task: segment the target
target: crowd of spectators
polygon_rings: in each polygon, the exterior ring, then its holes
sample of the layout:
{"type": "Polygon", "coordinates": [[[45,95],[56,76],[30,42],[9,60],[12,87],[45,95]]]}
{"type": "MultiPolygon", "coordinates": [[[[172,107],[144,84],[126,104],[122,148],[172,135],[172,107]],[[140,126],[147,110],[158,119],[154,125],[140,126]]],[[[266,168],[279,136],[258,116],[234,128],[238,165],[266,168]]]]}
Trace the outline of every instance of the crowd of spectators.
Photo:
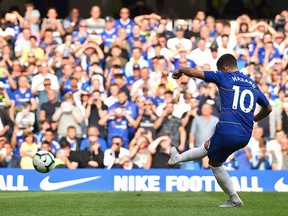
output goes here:
{"type": "MultiPolygon", "coordinates": [[[[20,167],[24,169],[32,169],[32,156],[40,149],[52,152],[56,158],[56,167],[74,168],[114,168],[135,169],[164,168],[169,156],[169,151],[172,145],[177,147],[180,152],[200,145],[211,136],[217,123],[221,107],[218,90],[215,84],[183,76],[178,80],[172,80],[171,75],[178,67],[196,67],[202,70],[216,70],[216,61],[222,54],[231,53],[237,58],[239,69],[254,80],[265,94],[273,107],[273,112],[255,126],[249,145],[229,157],[225,165],[228,170],[245,169],[271,169],[275,170],[288,169],[288,66],[288,9],[276,15],[274,20],[253,20],[245,13],[233,20],[219,20],[200,11],[188,20],[171,20],[166,15],[150,14],[140,15],[130,20],[130,10],[125,7],[120,9],[118,20],[111,16],[101,17],[101,7],[96,5],[92,7],[88,18],[82,18],[79,9],[73,8],[65,19],[58,19],[56,8],[49,8],[47,14],[42,14],[31,4],[25,4],[25,15],[15,11],[8,11],[0,20],[0,167],[20,167]]],[[[190,169],[208,169],[207,160],[180,164],[175,168],[190,169]]]]}

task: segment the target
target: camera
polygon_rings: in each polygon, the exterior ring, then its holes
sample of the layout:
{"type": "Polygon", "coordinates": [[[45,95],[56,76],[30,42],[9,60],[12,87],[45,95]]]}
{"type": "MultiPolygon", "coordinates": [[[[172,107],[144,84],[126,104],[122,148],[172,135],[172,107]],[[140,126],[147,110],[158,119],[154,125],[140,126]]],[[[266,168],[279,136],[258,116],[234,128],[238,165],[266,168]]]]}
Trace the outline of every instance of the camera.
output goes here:
{"type": "Polygon", "coordinates": [[[2,148],[2,150],[0,150],[0,156],[1,154],[5,156],[6,156],[7,153],[6,148],[2,148]]]}
{"type": "Polygon", "coordinates": [[[285,25],[286,20],[285,16],[281,15],[280,16],[279,20],[278,18],[277,24],[281,25],[285,25]]]}
{"type": "Polygon", "coordinates": [[[114,113],[118,115],[122,113],[122,109],[120,108],[116,108],[114,111],[114,113]]]}
{"type": "Polygon", "coordinates": [[[19,125],[19,129],[25,129],[29,127],[28,123],[23,123],[19,125]]]}
{"type": "Polygon", "coordinates": [[[63,104],[63,106],[62,111],[65,112],[70,112],[71,110],[71,104],[70,104],[66,102],[62,102],[63,104]]]}
{"type": "Polygon", "coordinates": [[[249,47],[249,45],[247,44],[244,44],[240,45],[240,48],[244,49],[248,49],[249,47]]]}
{"type": "Polygon", "coordinates": [[[188,89],[188,83],[186,82],[182,82],[181,85],[182,89],[181,93],[185,93],[188,89]]]}
{"type": "Polygon", "coordinates": [[[97,143],[96,141],[89,141],[89,146],[91,146],[97,143]]]}

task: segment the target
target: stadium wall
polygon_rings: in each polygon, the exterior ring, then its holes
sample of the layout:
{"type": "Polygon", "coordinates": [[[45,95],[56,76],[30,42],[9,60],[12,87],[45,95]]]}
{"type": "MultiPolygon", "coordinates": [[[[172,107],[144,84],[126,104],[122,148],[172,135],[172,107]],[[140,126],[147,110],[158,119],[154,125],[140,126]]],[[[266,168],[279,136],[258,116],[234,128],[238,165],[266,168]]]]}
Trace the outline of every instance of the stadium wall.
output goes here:
{"type": "MultiPolygon", "coordinates": [[[[34,170],[12,169],[9,168],[5,169],[0,169],[0,191],[37,191],[68,190],[123,191],[179,191],[184,192],[189,191],[193,192],[204,191],[221,191],[210,170],[193,171],[189,170],[159,169],[144,170],[140,169],[134,170],[124,170],[116,169],[112,170],[100,169],[78,169],[74,170],[64,169],[55,169],[49,173],[45,174],[38,173],[34,170]]],[[[288,171],[230,171],[229,173],[237,191],[254,192],[288,192],[288,171]]]]}

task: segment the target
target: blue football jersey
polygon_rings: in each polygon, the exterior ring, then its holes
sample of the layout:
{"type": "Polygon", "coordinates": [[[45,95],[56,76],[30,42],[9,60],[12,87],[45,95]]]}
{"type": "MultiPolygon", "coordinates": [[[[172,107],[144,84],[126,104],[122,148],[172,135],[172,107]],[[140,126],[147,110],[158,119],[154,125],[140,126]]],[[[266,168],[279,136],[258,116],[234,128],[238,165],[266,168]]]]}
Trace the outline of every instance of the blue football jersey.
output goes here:
{"type": "Polygon", "coordinates": [[[110,48],[112,43],[114,42],[117,37],[117,33],[116,29],[111,30],[110,32],[108,32],[105,30],[100,34],[103,40],[103,43],[109,48],[110,48]]]}
{"type": "Polygon", "coordinates": [[[129,22],[123,23],[121,19],[119,19],[115,21],[114,27],[117,29],[121,28],[125,28],[128,35],[129,34],[130,34],[132,30],[132,28],[135,24],[134,20],[130,19],[127,21],[129,22]]]}
{"type": "Polygon", "coordinates": [[[214,83],[218,86],[221,102],[221,111],[218,124],[215,130],[221,134],[228,134],[242,136],[251,136],[253,125],[254,113],[257,102],[261,106],[268,106],[269,104],[268,100],[255,83],[254,81],[240,72],[226,72],[204,71],[205,81],[214,83]]]}
{"type": "Polygon", "coordinates": [[[21,89],[18,89],[14,91],[12,96],[11,99],[12,100],[15,102],[15,106],[20,106],[25,102],[31,101],[31,99],[35,99],[35,97],[32,93],[30,89],[28,89],[24,92],[23,93],[19,90],[21,89]]]}

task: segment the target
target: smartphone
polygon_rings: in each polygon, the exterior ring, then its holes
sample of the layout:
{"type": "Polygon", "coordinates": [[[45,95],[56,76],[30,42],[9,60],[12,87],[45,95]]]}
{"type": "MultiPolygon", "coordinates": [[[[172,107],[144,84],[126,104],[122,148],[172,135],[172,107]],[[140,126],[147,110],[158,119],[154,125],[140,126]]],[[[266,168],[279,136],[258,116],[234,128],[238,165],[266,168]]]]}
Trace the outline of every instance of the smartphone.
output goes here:
{"type": "Polygon", "coordinates": [[[0,78],[6,77],[6,76],[4,72],[4,68],[0,68],[0,78]]]}
{"type": "Polygon", "coordinates": [[[5,157],[7,153],[6,148],[2,148],[2,153],[5,157]]]}

